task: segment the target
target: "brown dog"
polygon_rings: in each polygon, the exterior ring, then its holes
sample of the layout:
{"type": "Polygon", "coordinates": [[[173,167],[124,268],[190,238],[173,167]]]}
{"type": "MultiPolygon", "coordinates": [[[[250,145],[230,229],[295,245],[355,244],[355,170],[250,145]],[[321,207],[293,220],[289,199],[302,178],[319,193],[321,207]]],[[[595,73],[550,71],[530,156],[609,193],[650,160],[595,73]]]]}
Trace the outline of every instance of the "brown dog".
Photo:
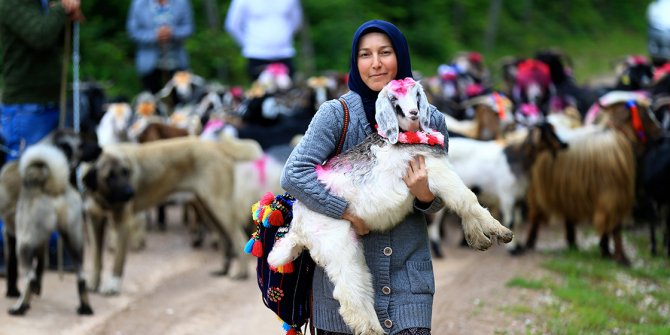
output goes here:
{"type": "Polygon", "coordinates": [[[173,192],[193,192],[201,217],[209,219],[222,240],[231,242],[223,249],[223,266],[221,274],[228,274],[232,260],[239,260],[230,276],[234,279],[247,278],[247,267],[241,256],[247,239],[241,223],[232,221],[234,193],[234,176],[235,162],[258,159],[263,154],[259,144],[252,140],[240,140],[226,137],[218,141],[206,141],[191,137],[184,137],[140,144],[123,144],[105,147],[102,155],[84,176],[84,183],[87,188],[86,210],[92,222],[93,272],[89,287],[104,294],[119,294],[127,249],[128,231],[131,218],[135,213],[160,204],[173,192]],[[117,232],[118,240],[111,279],[99,289],[105,226],[107,218],[111,220],[117,232]]]}

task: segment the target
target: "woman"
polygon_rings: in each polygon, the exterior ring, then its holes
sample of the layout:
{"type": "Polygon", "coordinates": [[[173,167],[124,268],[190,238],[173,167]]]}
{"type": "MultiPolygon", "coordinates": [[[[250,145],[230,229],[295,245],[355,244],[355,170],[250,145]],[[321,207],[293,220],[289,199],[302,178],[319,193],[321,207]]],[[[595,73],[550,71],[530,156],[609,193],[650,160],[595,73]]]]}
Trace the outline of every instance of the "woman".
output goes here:
{"type": "MultiPolygon", "coordinates": [[[[347,200],[332,195],[317,181],[315,167],[327,159],[335,152],[342,132],[344,113],[342,105],[335,99],[322,104],[314,117],[303,139],[293,151],[284,168],[282,179],[282,187],[311,209],[326,215],[350,221],[363,242],[367,264],[373,276],[373,285],[375,289],[375,307],[380,322],[389,334],[430,334],[434,282],[431,257],[427,241],[425,213],[434,213],[443,206],[441,199],[435,197],[428,188],[427,177],[423,157],[419,156],[408,166],[404,180],[411,192],[415,197],[415,212],[409,215],[391,231],[369,233],[363,221],[347,212],[347,200]]],[[[375,121],[375,103],[379,92],[390,80],[412,77],[408,45],[402,33],[392,24],[378,19],[362,24],[354,34],[349,79],[350,91],[342,96],[349,110],[350,119],[343,148],[343,152],[357,144],[374,131],[375,121]]],[[[339,305],[332,295],[333,285],[321,268],[317,268],[313,279],[313,319],[319,335],[351,334],[338,312],[339,305]]],[[[446,127],[443,115],[431,106],[431,127],[446,135],[446,127]]]]}

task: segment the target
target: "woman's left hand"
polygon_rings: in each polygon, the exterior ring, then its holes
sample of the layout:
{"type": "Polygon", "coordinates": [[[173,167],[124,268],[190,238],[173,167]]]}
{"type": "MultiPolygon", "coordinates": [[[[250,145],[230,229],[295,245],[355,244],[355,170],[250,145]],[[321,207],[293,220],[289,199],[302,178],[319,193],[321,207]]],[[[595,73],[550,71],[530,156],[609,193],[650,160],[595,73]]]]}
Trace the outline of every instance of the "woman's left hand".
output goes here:
{"type": "Polygon", "coordinates": [[[412,160],[411,160],[403,179],[412,194],[420,201],[424,203],[429,203],[434,200],[435,196],[430,190],[428,186],[428,174],[425,165],[425,156],[419,155],[412,160]]]}

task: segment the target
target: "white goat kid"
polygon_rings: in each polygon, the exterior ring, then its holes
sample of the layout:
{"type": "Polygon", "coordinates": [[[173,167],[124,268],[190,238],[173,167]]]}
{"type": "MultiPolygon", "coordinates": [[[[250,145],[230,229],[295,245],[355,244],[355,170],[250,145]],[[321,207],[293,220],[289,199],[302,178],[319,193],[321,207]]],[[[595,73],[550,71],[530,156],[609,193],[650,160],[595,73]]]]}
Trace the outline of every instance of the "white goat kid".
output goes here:
{"type": "MultiPolygon", "coordinates": [[[[452,169],[443,146],[430,144],[443,144],[443,135],[429,128],[428,102],[422,87],[411,79],[391,81],[380,93],[376,105],[376,119],[380,129],[357,146],[331,159],[322,166],[317,166],[318,179],[331,192],[348,200],[351,213],[361,218],[371,231],[384,231],[390,229],[412,211],[414,197],[402,179],[409,163],[416,155],[424,155],[430,190],[444,201],[447,207],[463,218],[463,229],[468,242],[475,249],[484,250],[490,247],[494,236],[507,244],[514,235],[490,215],[452,169]],[[421,139],[418,144],[405,144],[403,140],[411,137],[421,139]]],[[[311,255],[317,264],[323,267],[334,285],[333,297],[340,302],[340,314],[355,334],[385,334],[375,312],[371,275],[366,265],[362,245],[349,221],[329,217],[310,210],[297,200],[293,207],[293,219],[291,228],[284,238],[278,241],[268,256],[269,265],[280,266],[294,259],[305,248],[309,249],[311,255]]]]}

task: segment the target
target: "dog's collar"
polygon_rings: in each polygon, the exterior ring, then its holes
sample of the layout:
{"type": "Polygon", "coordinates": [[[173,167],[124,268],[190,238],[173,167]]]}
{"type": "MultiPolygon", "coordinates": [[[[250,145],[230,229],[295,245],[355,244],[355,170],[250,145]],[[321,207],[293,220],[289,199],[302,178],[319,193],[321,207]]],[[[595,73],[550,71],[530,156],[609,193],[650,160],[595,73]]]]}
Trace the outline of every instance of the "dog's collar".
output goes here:
{"type": "MultiPolygon", "coordinates": [[[[398,143],[411,144],[427,144],[433,146],[438,145],[444,148],[444,135],[437,131],[433,131],[430,133],[423,131],[419,131],[413,132],[407,131],[403,132],[401,131],[398,135],[398,143]]],[[[385,134],[377,127],[377,132],[381,137],[386,138],[385,134]]]]}

